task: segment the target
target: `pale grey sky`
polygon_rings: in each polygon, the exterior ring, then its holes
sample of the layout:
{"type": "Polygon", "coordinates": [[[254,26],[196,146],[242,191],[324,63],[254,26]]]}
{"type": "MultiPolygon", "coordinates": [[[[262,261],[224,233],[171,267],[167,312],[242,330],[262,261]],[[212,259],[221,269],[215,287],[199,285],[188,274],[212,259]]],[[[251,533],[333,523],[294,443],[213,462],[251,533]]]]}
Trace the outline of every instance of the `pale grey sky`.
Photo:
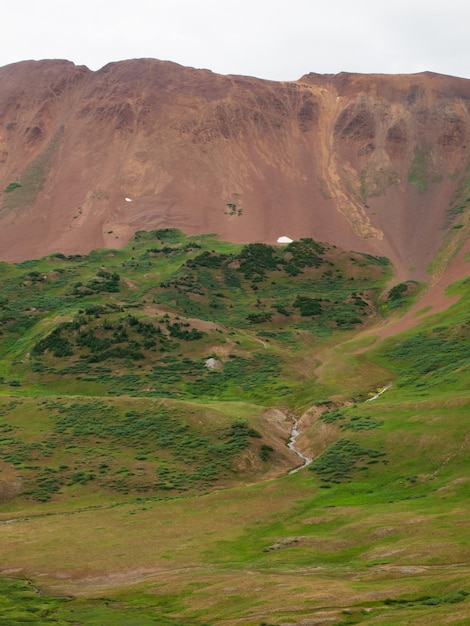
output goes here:
{"type": "Polygon", "coordinates": [[[151,57],[226,74],[241,74],[276,80],[295,80],[307,72],[336,73],[342,71],[372,73],[412,73],[426,70],[470,78],[470,41],[468,35],[470,4],[467,0],[335,0],[77,0],[15,0],[4,11],[0,49],[0,66],[28,59],[61,58],[96,70],[110,62],[132,58],[151,57]]]}

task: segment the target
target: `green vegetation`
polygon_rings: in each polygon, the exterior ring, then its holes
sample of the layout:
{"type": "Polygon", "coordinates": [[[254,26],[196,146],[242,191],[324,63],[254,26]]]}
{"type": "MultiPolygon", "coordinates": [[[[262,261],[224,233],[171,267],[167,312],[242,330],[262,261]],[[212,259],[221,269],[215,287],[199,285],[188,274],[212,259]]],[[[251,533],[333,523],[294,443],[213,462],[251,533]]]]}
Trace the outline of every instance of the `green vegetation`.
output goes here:
{"type": "Polygon", "coordinates": [[[408,173],[408,182],[412,185],[416,186],[419,192],[423,192],[426,191],[431,183],[439,182],[442,177],[437,171],[435,166],[432,161],[430,149],[426,147],[422,148],[415,146],[415,155],[408,173]]]}
{"type": "Polygon", "coordinates": [[[390,290],[387,295],[387,305],[389,309],[391,309],[409,306],[416,298],[420,290],[420,285],[415,281],[406,281],[406,282],[395,284],[390,290]]]}
{"type": "Polygon", "coordinates": [[[364,448],[356,442],[345,439],[339,439],[331,446],[310,465],[310,469],[318,474],[325,483],[334,482],[339,482],[352,479],[351,473],[353,470],[362,469],[368,464],[377,462],[378,458],[385,456],[384,452],[364,448]],[[361,466],[361,462],[367,464],[361,466]]]}
{"type": "Polygon", "coordinates": [[[10,193],[21,186],[22,185],[18,182],[13,182],[8,184],[4,191],[4,193],[10,193]]]}
{"type": "Polygon", "coordinates": [[[311,623],[404,625],[466,624],[469,604],[468,434],[470,347],[470,283],[467,278],[452,286],[449,294],[460,296],[445,312],[415,316],[416,326],[402,334],[376,341],[375,329],[392,322],[419,298],[421,285],[410,281],[390,287],[391,269],[387,259],[346,251],[305,238],[283,247],[254,244],[242,246],[219,241],[212,236],[188,237],[174,228],[140,233],[123,250],[96,250],[88,255],[55,255],[15,264],[0,263],[0,525],[4,579],[0,580],[0,624],[160,624],[169,626],[222,623],[249,626],[311,623]],[[292,412],[300,425],[299,448],[314,459],[307,469],[288,474],[300,461],[287,447],[292,412]]]}
{"type": "Polygon", "coordinates": [[[464,590],[460,590],[455,592],[441,596],[424,596],[419,598],[409,599],[386,599],[384,604],[393,605],[397,605],[414,606],[418,605],[431,606],[435,606],[443,604],[453,604],[461,602],[470,594],[464,590]]]}
{"type": "Polygon", "coordinates": [[[245,472],[234,469],[253,453],[264,463],[256,471],[269,471],[269,463],[277,460],[276,448],[257,429],[217,409],[206,410],[207,402],[255,403],[258,415],[273,402],[295,404],[297,392],[303,393],[302,382],[285,347],[301,352],[303,344],[337,329],[356,328],[379,310],[378,296],[388,275],[388,264],[369,256],[344,252],[306,238],[280,249],[262,244],[235,246],[208,237],[188,238],[174,228],[146,233],[140,231],[125,250],[97,250],[86,256],[57,254],[38,260],[2,266],[2,299],[0,303],[1,356],[4,364],[0,390],[9,394],[17,388],[19,400],[2,405],[4,423],[0,451],[0,461],[11,465],[22,484],[20,499],[40,502],[65,501],[73,491],[97,489],[106,494],[147,494],[154,497],[210,489],[219,482],[244,480],[245,472]],[[204,365],[208,357],[223,350],[222,367],[213,371],[204,365]],[[26,411],[39,430],[32,436],[21,415],[26,411]],[[143,399],[139,408],[128,406],[130,398],[143,399]],[[32,392],[50,400],[37,401],[29,397],[32,392]],[[181,402],[197,402],[196,408],[188,409],[181,402]]]}
{"type": "Polygon", "coordinates": [[[233,203],[227,203],[226,205],[227,209],[223,212],[227,215],[232,216],[239,216],[243,215],[243,209],[239,207],[237,207],[237,205],[233,203]]]}
{"type": "MultiPolygon", "coordinates": [[[[18,181],[13,182],[15,193],[11,193],[4,199],[2,207],[8,209],[13,209],[32,204],[42,189],[49,169],[59,147],[64,130],[64,128],[60,127],[43,151],[28,164],[21,174],[18,181]]],[[[13,191],[10,184],[5,191],[13,191]]]]}
{"type": "MultiPolygon", "coordinates": [[[[465,172],[461,176],[460,180],[452,197],[447,210],[447,225],[449,225],[456,217],[465,213],[468,209],[470,205],[470,167],[467,165],[465,172]]],[[[456,226],[464,226],[460,224],[456,226]]]]}
{"type": "MultiPolygon", "coordinates": [[[[180,405],[169,408],[162,404],[149,408],[128,410],[116,401],[72,402],[57,398],[36,404],[31,402],[9,402],[1,405],[2,418],[0,460],[13,466],[22,479],[24,487],[21,496],[44,503],[54,496],[70,495],[71,488],[90,483],[105,493],[147,493],[156,496],[164,493],[206,489],[218,480],[235,479],[232,464],[236,455],[249,448],[253,439],[262,439],[261,434],[242,419],[228,421],[221,416],[212,426],[208,417],[203,431],[194,424],[194,411],[180,405]],[[25,411],[41,430],[32,437],[17,427],[18,416],[25,411]],[[47,429],[47,435],[41,435],[47,429]]],[[[259,448],[256,442],[250,447],[259,448]]]]}
{"type": "Polygon", "coordinates": [[[126,250],[97,250],[86,256],[57,254],[46,258],[3,267],[0,309],[1,355],[5,360],[4,387],[15,381],[46,393],[80,393],[86,395],[125,395],[151,397],[241,399],[265,403],[290,396],[289,402],[295,404],[295,390],[301,391],[301,383],[290,365],[295,351],[319,337],[328,337],[337,330],[352,331],[373,317],[382,305],[378,299],[390,271],[384,260],[356,253],[347,253],[306,238],[280,249],[260,243],[234,247],[209,237],[187,238],[177,230],[167,229],[148,233],[138,233],[126,250]],[[206,359],[217,349],[226,352],[224,371],[213,373],[203,366],[206,359]],[[289,343],[293,356],[284,350],[289,343]]]}
{"type": "Polygon", "coordinates": [[[112,626],[116,624],[127,626],[137,623],[141,626],[156,624],[163,626],[183,626],[183,622],[171,618],[166,615],[178,606],[177,599],[148,596],[142,599],[121,597],[119,602],[102,597],[96,601],[85,601],[69,597],[59,597],[48,595],[32,583],[11,579],[0,579],[0,626],[20,626],[27,623],[36,626],[49,625],[66,626],[72,623],[79,624],[100,624],[100,626],[112,626]]]}

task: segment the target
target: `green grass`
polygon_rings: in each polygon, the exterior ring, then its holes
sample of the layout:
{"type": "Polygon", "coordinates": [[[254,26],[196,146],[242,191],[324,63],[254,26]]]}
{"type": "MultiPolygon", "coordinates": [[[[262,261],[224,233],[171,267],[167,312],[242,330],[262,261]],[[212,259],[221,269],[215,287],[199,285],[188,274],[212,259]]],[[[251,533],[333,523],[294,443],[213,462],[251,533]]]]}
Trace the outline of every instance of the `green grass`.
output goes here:
{"type": "Polygon", "coordinates": [[[139,233],[124,250],[97,250],[86,256],[56,256],[0,267],[0,452],[1,618],[5,624],[183,624],[276,625],[329,619],[331,624],[466,624],[469,607],[468,439],[470,319],[470,283],[464,278],[449,290],[461,298],[440,314],[416,317],[416,327],[378,343],[373,325],[395,311],[390,301],[406,308],[420,296],[419,286],[407,283],[381,298],[391,271],[385,259],[343,251],[307,239],[285,248],[229,245],[210,236],[189,238],[174,229],[139,233]],[[287,474],[298,461],[287,448],[290,410],[301,420],[301,443],[315,461],[297,474],[287,474]],[[203,364],[211,356],[222,361],[222,370],[210,371],[203,364]],[[393,386],[370,403],[365,400],[393,380],[393,386]]]}
{"type": "Polygon", "coordinates": [[[239,415],[227,415],[222,404],[219,409],[198,405],[174,404],[153,401],[125,402],[117,400],[50,398],[46,400],[13,400],[0,397],[0,461],[10,466],[23,485],[21,496],[29,502],[65,501],[72,496],[98,490],[105,496],[143,495],[155,497],[175,496],[181,493],[206,491],[219,482],[232,483],[243,479],[244,471],[234,472],[234,465],[248,453],[258,458],[260,469],[267,445],[261,433],[239,415]]]}
{"type": "Polygon", "coordinates": [[[18,626],[28,623],[36,626],[49,625],[65,626],[71,623],[101,626],[120,624],[124,626],[160,624],[164,626],[180,626],[191,623],[173,619],[167,615],[180,608],[180,600],[161,594],[133,594],[128,597],[123,593],[117,598],[100,598],[96,600],[83,600],[71,597],[55,597],[46,593],[31,582],[4,578],[0,582],[0,626],[18,626]]]}
{"type": "Polygon", "coordinates": [[[380,294],[390,271],[385,259],[347,252],[306,239],[281,248],[257,244],[242,246],[220,242],[211,236],[189,238],[174,229],[138,233],[128,247],[121,250],[96,250],[86,256],[57,254],[41,259],[1,267],[2,297],[0,304],[1,355],[4,359],[4,385],[8,389],[11,381],[36,392],[90,395],[133,395],[151,397],[243,399],[263,403],[280,402],[288,396],[291,404],[303,390],[285,346],[301,352],[316,339],[330,336],[339,330],[346,332],[359,328],[378,313],[380,294]],[[209,373],[203,365],[208,356],[222,351],[226,365],[222,373],[209,373]],[[154,271],[161,282],[154,282],[154,271]]]}

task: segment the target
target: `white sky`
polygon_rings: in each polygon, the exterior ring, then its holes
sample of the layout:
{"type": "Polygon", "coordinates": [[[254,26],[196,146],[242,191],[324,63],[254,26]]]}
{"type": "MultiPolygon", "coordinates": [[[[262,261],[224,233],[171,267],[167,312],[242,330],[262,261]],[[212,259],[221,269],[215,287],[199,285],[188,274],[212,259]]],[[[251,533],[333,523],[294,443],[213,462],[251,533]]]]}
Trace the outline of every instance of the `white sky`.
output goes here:
{"type": "Polygon", "coordinates": [[[241,74],[276,80],[295,80],[308,72],[337,73],[341,71],[371,73],[412,73],[426,70],[470,78],[470,2],[466,0],[261,0],[81,0],[74,2],[63,0],[13,0],[4,8],[0,46],[0,66],[28,59],[66,59],[95,70],[110,62],[133,58],[150,57],[199,68],[206,68],[221,74],[241,74]]]}

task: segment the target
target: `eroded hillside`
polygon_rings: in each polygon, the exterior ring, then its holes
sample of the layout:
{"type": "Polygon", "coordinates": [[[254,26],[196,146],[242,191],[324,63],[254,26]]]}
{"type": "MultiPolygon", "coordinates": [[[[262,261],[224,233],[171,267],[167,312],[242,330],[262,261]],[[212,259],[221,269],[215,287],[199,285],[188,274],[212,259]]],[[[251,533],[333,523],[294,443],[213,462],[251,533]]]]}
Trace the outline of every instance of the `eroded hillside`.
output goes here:
{"type": "Polygon", "coordinates": [[[137,230],[177,226],[190,235],[213,232],[232,242],[275,242],[279,236],[306,237],[391,258],[400,278],[421,278],[450,226],[458,226],[470,202],[469,145],[469,113],[470,85],[467,80],[426,73],[401,76],[339,74],[335,76],[310,74],[295,82],[278,83],[239,76],[223,76],[155,60],[145,59],[110,64],[96,72],[62,61],[24,62],[0,68],[0,184],[3,189],[0,219],[0,257],[14,262],[54,252],[83,253],[97,247],[122,247],[137,230]]]}

